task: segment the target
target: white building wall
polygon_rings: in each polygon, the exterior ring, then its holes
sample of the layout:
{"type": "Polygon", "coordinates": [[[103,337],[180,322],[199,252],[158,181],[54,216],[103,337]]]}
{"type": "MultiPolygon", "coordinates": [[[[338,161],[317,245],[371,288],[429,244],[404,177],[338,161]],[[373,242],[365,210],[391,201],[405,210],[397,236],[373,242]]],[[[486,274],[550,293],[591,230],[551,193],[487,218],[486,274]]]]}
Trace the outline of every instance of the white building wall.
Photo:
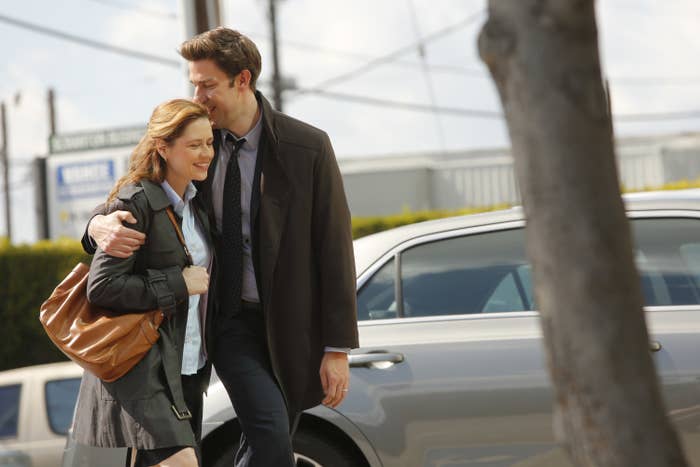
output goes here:
{"type": "MultiPolygon", "coordinates": [[[[520,197],[515,178],[512,158],[508,149],[454,152],[446,154],[397,155],[371,158],[341,159],[340,164],[351,211],[354,216],[365,216],[395,214],[406,210],[441,209],[454,210],[467,207],[483,207],[504,204],[519,204],[520,197]]],[[[622,186],[626,190],[644,190],[662,186],[667,183],[682,180],[695,180],[700,178],[700,133],[662,137],[632,138],[617,140],[618,170],[622,186]]]]}

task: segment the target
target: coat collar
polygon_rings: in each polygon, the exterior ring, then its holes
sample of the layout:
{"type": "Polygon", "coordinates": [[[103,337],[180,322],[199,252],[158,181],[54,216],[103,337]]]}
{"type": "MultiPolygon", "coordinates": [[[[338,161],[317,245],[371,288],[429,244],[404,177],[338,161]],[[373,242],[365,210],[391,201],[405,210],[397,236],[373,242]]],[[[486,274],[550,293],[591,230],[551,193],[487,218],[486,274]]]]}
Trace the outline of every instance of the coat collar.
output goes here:
{"type": "Polygon", "coordinates": [[[155,211],[164,209],[171,204],[166,194],[160,185],[148,180],[141,180],[142,187],[151,208],[155,211]]]}
{"type": "Polygon", "coordinates": [[[263,126],[267,137],[271,147],[277,148],[278,144],[278,138],[274,123],[274,119],[276,111],[274,110],[268,100],[264,97],[260,91],[255,91],[255,96],[258,103],[262,109],[263,126]]]}

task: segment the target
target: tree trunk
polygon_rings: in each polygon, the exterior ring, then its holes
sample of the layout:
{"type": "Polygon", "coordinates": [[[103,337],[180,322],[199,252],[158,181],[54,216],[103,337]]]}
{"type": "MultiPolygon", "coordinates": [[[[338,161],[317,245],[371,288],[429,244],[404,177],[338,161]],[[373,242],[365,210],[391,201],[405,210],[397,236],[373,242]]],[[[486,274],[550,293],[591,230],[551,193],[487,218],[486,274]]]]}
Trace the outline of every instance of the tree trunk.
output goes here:
{"type": "Polygon", "coordinates": [[[640,283],[634,262],[630,231],[621,198],[614,156],[612,126],[605,97],[598,52],[594,5],[593,0],[489,0],[489,17],[479,37],[479,51],[496,83],[506,116],[527,222],[527,249],[532,264],[550,374],[555,392],[555,432],[577,466],[622,467],[687,466],[675,432],[667,419],[649,349],[649,340],[644,320],[640,283]]]}

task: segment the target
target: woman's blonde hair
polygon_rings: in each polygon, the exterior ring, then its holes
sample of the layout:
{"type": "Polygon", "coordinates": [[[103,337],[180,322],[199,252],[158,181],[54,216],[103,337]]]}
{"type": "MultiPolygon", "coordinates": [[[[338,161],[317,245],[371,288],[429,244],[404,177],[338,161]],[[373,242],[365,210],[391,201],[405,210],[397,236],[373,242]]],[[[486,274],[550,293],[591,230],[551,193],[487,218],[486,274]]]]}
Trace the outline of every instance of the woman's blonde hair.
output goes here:
{"type": "Polygon", "coordinates": [[[203,105],[184,99],[172,99],[157,106],[150,117],[146,132],[133,151],[129,161],[129,165],[127,173],[117,181],[110,193],[107,202],[113,201],[121,188],[125,185],[135,183],[145,179],[158,183],[162,182],[165,176],[166,164],[158,153],[157,146],[160,141],[170,145],[183,133],[188,124],[200,118],[208,118],[208,111],[203,105]]]}

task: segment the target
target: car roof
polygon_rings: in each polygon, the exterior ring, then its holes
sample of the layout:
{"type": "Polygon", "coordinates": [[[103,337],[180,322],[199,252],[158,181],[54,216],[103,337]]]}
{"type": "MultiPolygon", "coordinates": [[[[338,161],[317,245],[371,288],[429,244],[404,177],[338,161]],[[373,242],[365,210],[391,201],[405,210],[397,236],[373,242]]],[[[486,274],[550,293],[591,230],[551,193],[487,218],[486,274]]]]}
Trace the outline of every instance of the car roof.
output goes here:
{"type": "Polygon", "coordinates": [[[72,361],[66,361],[55,363],[45,364],[23,367],[0,372],[0,385],[14,383],[25,380],[26,378],[40,376],[47,380],[68,377],[80,377],[83,371],[82,368],[72,361]]]}
{"type": "MultiPolygon", "coordinates": [[[[505,222],[520,221],[524,218],[522,207],[518,206],[508,209],[444,218],[407,225],[359,238],[354,243],[357,276],[368,268],[385,253],[406,241],[426,235],[485,225],[492,225],[505,222]]],[[[628,211],[661,210],[700,210],[700,189],[674,190],[646,192],[624,194],[623,199],[628,211]]]]}

